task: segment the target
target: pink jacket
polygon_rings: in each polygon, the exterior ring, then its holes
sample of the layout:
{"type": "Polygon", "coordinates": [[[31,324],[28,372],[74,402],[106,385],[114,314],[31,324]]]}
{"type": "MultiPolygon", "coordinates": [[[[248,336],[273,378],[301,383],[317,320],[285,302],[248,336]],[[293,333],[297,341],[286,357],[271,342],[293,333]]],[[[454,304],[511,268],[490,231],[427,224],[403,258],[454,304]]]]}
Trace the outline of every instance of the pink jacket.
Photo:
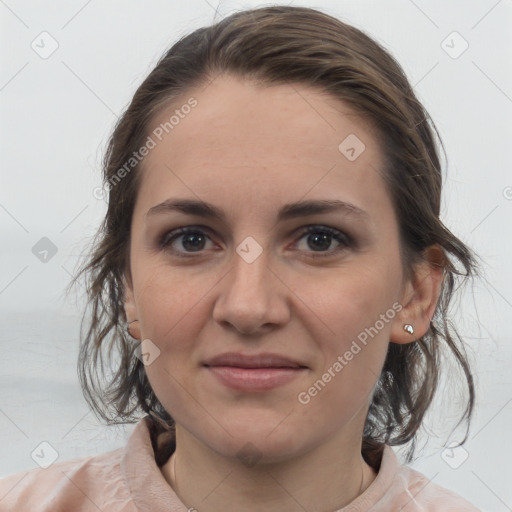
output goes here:
{"type": "MultiPolygon", "coordinates": [[[[165,480],[155,460],[146,417],[139,422],[131,434],[125,447],[95,456],[56,463],[44,469],[38,468],[15,474],[0,480],[0,512],[86,512],[100,510],[104,512],[184,512],[188,510],[165,480]]],[[[422,474],[406,466],[400,465],[395,453],[390,446],[386,446],[378,475],[365,492],[344,508],[336,512],[450,512],[480,512],[477,508],[456,494],[430,481],[422,474]]]]}

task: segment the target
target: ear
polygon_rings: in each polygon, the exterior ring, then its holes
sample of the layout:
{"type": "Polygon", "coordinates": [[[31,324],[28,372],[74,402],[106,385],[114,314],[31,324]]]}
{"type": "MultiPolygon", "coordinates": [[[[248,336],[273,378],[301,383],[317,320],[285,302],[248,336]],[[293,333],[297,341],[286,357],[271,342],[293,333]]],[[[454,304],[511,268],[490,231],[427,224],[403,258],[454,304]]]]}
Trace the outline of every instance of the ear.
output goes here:
{"type": "Polygon", "coordinates": [[[412,342],[422,337],[429,329],[438,301],[444,274],[446,258],[441,247],[437,245],[432,245],[424,251],[424,259],[414,266],[413,273],[404,285],[401,300],[402,309],[395,317],[390,335],[390,341],[399,344],[404,344],[412,342]],[[412,335],[404,330],[405,323],[413,326],[414,331],[412,335]]]}
{"type": "Polygon", "coordinates": [[[126,320],[128,323],[132,322],[129,327],[130,332],[133,337],[137,339],[141,339],[140,325],[138,321],[137,322],[133,322],[135,320],[138,320],[138,314],[134,296],[133,287],[130,281],[124,275],[123,279],[124,293],[124,308],[126,320]]]}

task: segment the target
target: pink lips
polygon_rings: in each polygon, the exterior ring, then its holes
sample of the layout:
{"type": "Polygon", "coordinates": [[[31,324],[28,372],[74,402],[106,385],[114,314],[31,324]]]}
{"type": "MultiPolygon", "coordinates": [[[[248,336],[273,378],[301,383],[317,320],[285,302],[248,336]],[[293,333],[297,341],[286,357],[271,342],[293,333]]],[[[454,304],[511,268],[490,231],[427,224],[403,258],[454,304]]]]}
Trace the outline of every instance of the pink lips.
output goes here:
{"type": "Polygon", "coordinates": [[[243,355],[239,353],[225,353],[207,360],[204,365],[209,372],[224,385],[236,390],[249,392],[266,391],[287,383],[302,374],[308,368],[298,362],[282,356],[274,354],[243,355]]]}

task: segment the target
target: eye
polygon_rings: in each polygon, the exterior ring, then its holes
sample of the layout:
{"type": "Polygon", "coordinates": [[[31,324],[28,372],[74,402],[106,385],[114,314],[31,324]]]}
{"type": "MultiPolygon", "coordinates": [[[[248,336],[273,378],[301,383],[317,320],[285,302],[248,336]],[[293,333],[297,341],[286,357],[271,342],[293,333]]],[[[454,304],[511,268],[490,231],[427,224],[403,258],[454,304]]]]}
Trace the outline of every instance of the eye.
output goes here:
{"type": "MultiPolygon", "coordinates": [[[[334,254],[354,245],[352,238],[339,230],[325,226],[319,226],[315,225],[308,227],[300,233],[299,240],[308,237],[307,247],[312,248],[308,256],[315,258],[331,256],[334,254]],[[332,238],[340,245],[334,249],[329,249],[332,243],[332,238]]],[[[204,228],[198,226],[194,227],[187,227],[181,228],[167,232],[161,237],[158,243],[159,247],[181,257],[193,257],[195,253],[201,253],[208,241],[212,242],[210,236],[206,233],[204,228]]]]}
{"type": "Polygon", "coordinates": [[[204,247],[207,240],[211,240],[209,236],[205,234],[204,230],[197,227],[184,227],[165,233],[159,242],[159,247],[170,251],[170,252],[179,256],[188,257],[186,255],[188,251],[192,252],[200,252],[204,247]],[[182,239],[180,243],[176,244],[179,248],[172,245],[180,238],[182,239]],[[186,249],[184,254],[181,249],[186,249]]]}
{"type": "Polygon", "coordinates": [[[301,233],[300,239],[307,237],[307,247],[312,248],[313,249],[312,254],[308,255],[314,258],[332,256],[333,254],[352,246],[353,244],[352,238],[340,231],[326,226],[308,226],[306,230],[301,233]],[[339,245],[337,248],[328,250],[332,243],[333,238],[339,245]]]}

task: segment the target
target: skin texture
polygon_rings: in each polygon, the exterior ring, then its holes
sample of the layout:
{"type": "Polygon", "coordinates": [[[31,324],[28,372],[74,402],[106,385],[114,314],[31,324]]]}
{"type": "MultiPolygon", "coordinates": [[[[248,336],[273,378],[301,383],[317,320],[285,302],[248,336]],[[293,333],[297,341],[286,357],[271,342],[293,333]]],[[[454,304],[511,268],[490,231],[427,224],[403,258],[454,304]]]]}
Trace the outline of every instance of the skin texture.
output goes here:
{"type": "Polygon", "coordinates": [[[161,471],[183,502],[201,512],[223,511],[227,502],[233,510],[334,510],[348,504],[370,485],[376,475],[361,457],[362,432],[372,393],[385,359],[388,343],[411,343],[427,331],[436,306],[442,274],[434,265],[441,253],[433,247],[410,280],[405,280],[400,257],[398,225],[388,192],[379,173],[384,159],[370,124],[343,103],[320,91],[296,84],[263,87],[223,74],[206,87],[192,90],[156,116],[151,127],[157,127],[192,95],[199,103],[145,158],[141,171],[143,175],[132,221],[130,262],[125,309],[128,321],[138,319],[132,326],[132,334],[157,346],[161,354],[145,368],[155,394],[176,421],[177,450],[161,471]],[[204,359],[229,351],[251,354],[269,352],[294,358],[307,367],[294,380],[265,392],[242,392],[225,387],[203,365],[204,359]],[[338,211],[276,222],[277,209],[290,202],[315,199],[337,199],[351,203],[368,213],[366,222],[338,211]],[[395,302],[402,307],[306,405],[296,397],[311,387],[348,350],[357,336],[391,310],[395,302]],[[170,211],[146,217],[147,210],[171,197],[208,201],[226,212],[226,222],[170,211]],[[350,235],[356,243],[348,246],[331,237],[323,245],[302,230],[307,225],[334,228],[350,235]],[[205,238],[188,242],[180,235],[166,248],[158,247],[160,238],[173,229],[201,225],[205,238]],[[340,152],[338,145],[351,133],[365,143],[365,150],[353,162],[340,152]],[[235,250],[248,236],[256,240],[263,252],[250,264],[235,250]],[[405,323],[414,325],[414,336],[402,330],[405,323]],[[247,454],[256,458],[248,464],[247,454]]]}

